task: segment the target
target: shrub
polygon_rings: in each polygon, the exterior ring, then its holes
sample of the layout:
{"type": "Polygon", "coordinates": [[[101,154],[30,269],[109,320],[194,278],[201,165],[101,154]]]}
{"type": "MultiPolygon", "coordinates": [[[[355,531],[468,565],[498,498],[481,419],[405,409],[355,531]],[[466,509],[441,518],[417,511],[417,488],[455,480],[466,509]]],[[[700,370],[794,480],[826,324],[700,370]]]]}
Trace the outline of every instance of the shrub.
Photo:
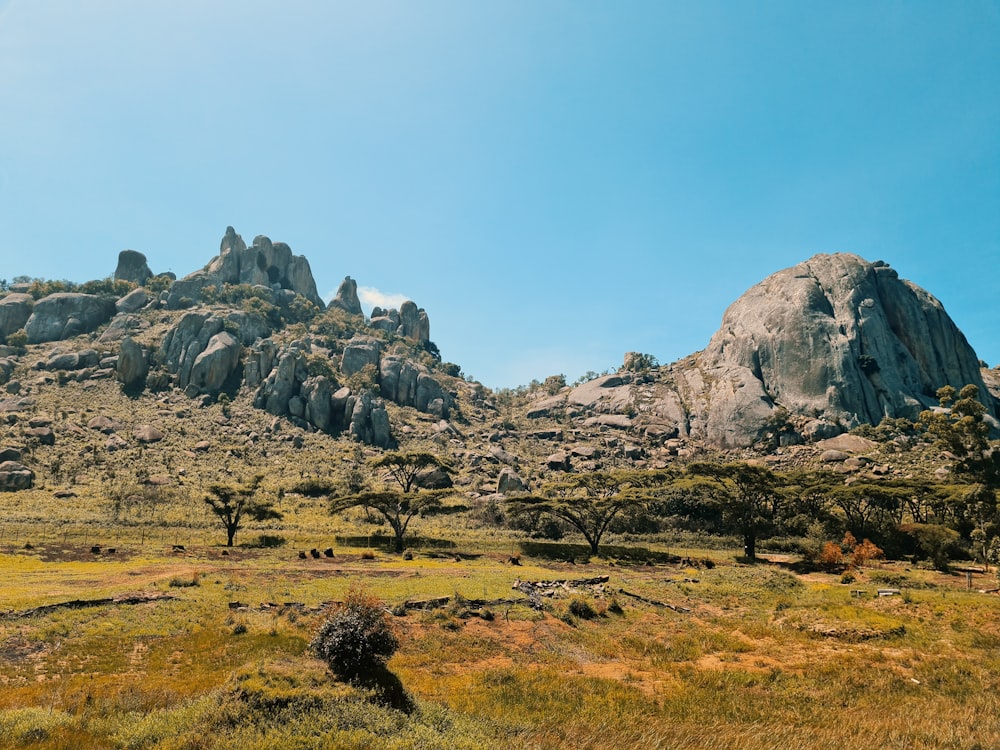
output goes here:
{"type": "Polygon", "coordinates": [[[392,630],[383,602],[376,598],[356,589],[350,589],[347,594],[344,602],[336,606],[317,632],[310,645],[314,653],[326,662],[330,669],[341,678],[353,678],[381,667],[398,648],[398,641],[392,630]]]}
{"type": "Polygon", "coordinates": [[[593,619],[597,617],[597,613],[591,605],[586,600],[578,598],[573,598],[569,604],[568,609],[570,614],[581,619],[588,620],[593,619]]]}

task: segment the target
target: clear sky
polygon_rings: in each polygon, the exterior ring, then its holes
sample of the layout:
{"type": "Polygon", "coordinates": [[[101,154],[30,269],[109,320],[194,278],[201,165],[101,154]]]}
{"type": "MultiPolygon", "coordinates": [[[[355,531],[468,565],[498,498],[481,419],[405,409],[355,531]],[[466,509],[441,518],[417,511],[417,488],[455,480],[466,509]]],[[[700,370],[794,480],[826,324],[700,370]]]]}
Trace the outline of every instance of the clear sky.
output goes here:
{"type": "Polygon", "coordinates": [[[627,350],[648,352],[667,363],[704,347],[729,303],[768,274],[822,252],[849,252],[888,263],[939,298],[981,357],[994,366],[1000,358],[1000,5],[990,1],[842,0],[828,2],[471,0],[274,0],[0,0],[0,279],[25,275],[81,281],[110,275],[125,247],[145,253],[154,272],[190,273],[214,256],[228,224],[248,241],[262,233],[308,257],[322,294],[331,295],[346,274],[377,294],[407,296],[429,312],[432,337],[445,357],[490,387],[513,386],[561,372],[571,381],[586,371],[616,368],[627,350]]]}

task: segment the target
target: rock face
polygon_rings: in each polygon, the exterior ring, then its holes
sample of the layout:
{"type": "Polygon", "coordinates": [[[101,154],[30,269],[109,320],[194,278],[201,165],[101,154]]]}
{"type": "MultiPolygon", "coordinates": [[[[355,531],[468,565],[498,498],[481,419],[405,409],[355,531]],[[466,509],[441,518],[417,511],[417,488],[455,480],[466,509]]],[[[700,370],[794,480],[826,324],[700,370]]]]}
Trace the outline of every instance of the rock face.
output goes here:
{"type": "Polygon", "coordinates": [[[357,283],[348,275],[343,281],[339,287],[335,297],[330,303],[330,307],[334,307],[342,309],[351,314],[358,315],[362,315],[363,313],[357,293],[357,283]]]}
{"type": "Polygon", "coordinates": [[[24,327],[31,315],[34,304],[34,299],[30,294],[18,293],[12,293],[0,298],[0,340],[4,339],[11,334],[24,327]]]}
{"type": "Polygon", "coordinates": [[[120,252],[116,269],[114,273],[114,279],[132,282],[143,286],[153,275],[147,263],[146,257],[140,252],[126,249],[120,252]]]}
{"type": "Polygon", "coordinates": [[[851,254],[818,255],[792,268],[777,272],[746,292],[727,309],[720,328],[704,351],[659,369],[653,383],[625,371],[580,385],[568,394],[567,402],[591,412],[590,423],[614,427],[607,417],[632,412],[633,418],[619,427],[667,439],[678,436],[699,439],[721,447],[743,447],[762,441],[789,443],[827,439],[862,423],[877,424],[885,417],[916,418],[920,411],[937,404],[936,390],[944,385],[976,384],[992,415],[996,407],[982,380],[978,358],[939,301],[882,262],[871,263],[851,254]]]}
{"type": "Polygon", "coordinates": [[[725,424],[737,425],[743,435],[758,433],[776,409],[848,427],[864,423],[877,424],[884,417],[915,418],[921,410],[937,403],[935,391],[943,385],[977,384],[986,395],[976,355],[936,298],[912,283],[900,279],[896,271],[882,262],[869,263],[852,254],[818,255],[799,265],[774,274],[748,291],[726,311],[720,330],[713,336],[701,359],[703,369],[714,375],[706,435],[715,442],[734,443],[725,424]]]}
{"type": "Polygon", "coordinates": [[[167,298],[167,306],[175,309],[182,306],[185,300],[197,301],[205,287],[210,285],[237,284],[257,285],[274,290],[285,290],[302,295],[322,309],[324,305],[317,292],[317,288],[308,262],[304,256],[294,256],[286,243],[274,243],[266,236],[257,236],[249,248],[232,227],[228,227],[220,245],[220,254],[201,269],[177,281],[171,286],[167,298]]]}
{"type": "Polygon", "coordinates": [[[116,301],[116,309],[118,313],[134,313],[146,305],[150,300],[149,295],[143,287],[138,287],[116,301]]]}
{"type": "Polygon", "coordinates": [[[208,313],[191,312],[184,315],[178,323],[166,333],[158,353],[158,361],[176,376],[177,385],[183,389],[193,385],[193,393],[217,393],[238,366],[242,349],[240,342],[227,331],[223,331],[224,319],[208,313]]]}
{"type": "Polygon", "coordinates": [[[205,348],[196,358],[192,366],[189,385],[197,387],[202,393],[215,393],[221,390],[230,374],[234,372],[239,362],[242,349],[240,342],[227,331],[223,331],[212,336],[205,348]]]}
{"type": "Polygon", "coordinates": [[[88,333],[110,320],[116,311],[115,302],[95,295],[76,293],[55,293],[43,298],[35,303],[31,315],[24,326],[28,336],[28,343],[33,344],[61,340],[84,333],[88,333]]]}

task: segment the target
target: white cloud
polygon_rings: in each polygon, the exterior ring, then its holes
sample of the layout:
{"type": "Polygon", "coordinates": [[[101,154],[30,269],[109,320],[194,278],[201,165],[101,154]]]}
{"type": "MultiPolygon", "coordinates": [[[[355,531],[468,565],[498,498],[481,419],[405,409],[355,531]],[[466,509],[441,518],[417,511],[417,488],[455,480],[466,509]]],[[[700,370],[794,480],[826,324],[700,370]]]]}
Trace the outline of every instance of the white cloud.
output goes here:
{"type": "MultiPolygon", "coordinates": [[[[409,297],[402,294],[384,292],[374,287],[366,286],[359,286],[357,290],[358,296],[363,308],[370,313],[372,308],[378,306],[386,309],[390,308],[394,308],[398,309],[409,297]]],[[[326,300],[330,302],[336,295],[336,289],[326,294],[326,300]]]]}

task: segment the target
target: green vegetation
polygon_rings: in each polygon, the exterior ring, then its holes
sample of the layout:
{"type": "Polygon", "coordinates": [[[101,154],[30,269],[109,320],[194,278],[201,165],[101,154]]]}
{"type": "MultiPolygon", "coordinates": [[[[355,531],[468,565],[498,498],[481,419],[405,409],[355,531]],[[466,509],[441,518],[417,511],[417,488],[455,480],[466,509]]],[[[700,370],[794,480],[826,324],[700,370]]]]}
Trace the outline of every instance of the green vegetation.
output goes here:
{"type": "Polygon", "coordinates": [[[231,548],[245,516],[257,521],[279,520],[284,516],[273,508],[273,503],[253,498],[259,487],[263,477],[259,475],[248,486],[242,487],[214,484],[208,487],[210,495],[203,499],[210,510],[222,523],[227,536],[227,546],[231,548]]]}

